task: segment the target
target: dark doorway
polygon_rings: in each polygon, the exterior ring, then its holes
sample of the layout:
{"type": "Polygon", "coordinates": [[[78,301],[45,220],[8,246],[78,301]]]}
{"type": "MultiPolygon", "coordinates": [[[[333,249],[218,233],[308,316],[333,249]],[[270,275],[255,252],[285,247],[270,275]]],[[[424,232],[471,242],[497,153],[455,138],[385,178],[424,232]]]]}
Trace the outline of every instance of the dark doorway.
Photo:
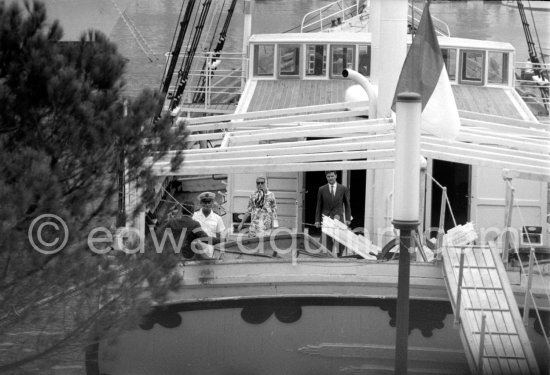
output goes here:
{"type": "MultiPolygon", "coordinates": [[[[435,180],[443,186],[447,188],[447,195],[457,224],[464,224],[469,220],[470,190],[470,165],[438,160],[433,160],[433,170],[432,174],[435,180]]],[[[439,226],[441,202],[442,190],[435,182],[432,182],[431,226],[433,229],[439,226]]],[[[453,220],[448,208],[446,208],[444,227],[445,231],[455,226],[453,220]]]]}
{"type": "Polygon", "coordinates": [[[349,173],[349,181],[350,197],[351,211],[353,219],[350,225],[351,229],[360,228],[364,228],[365,199],[366,183],[366,170],[351,170],[349,173]]]}
{"type": "MultiPolygon", "coordinates": [[[[350,226],[352,229],[364,227],[365,190],[366,188],[366,170],[354,170],[349,172],[349,182],[342,182],[342,172],[337,170],[337,182],[340,184],[344,183],[350,190],[350,196],[351,212],[353,219],[350,226]]],[[[304,213],[305,223],[310,224],[315,224],[315,217],[317,201],[317,195],[319,187],[327,183],[324,171],[305,172],[305,190],[304,213]]],[[[306,225],[311,234],[316,235],[321,235],[321,230],[311,226],[306,225]]]]}

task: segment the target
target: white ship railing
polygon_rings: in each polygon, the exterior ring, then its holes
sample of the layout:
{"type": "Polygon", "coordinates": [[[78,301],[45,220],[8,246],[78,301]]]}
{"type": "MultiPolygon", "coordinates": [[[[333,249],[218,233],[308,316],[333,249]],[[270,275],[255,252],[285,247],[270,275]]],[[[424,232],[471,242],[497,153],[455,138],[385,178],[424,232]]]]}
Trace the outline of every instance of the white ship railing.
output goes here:
{"type": "Polygon", "coordinates": [[[529,105],[533,113],[539,117],[549,117],[550,105],[550,82],[547,80],[550,75],[550,64],[546,63],[533,63],[528,61],[526,62],[515,62],[515,75],[514,86],[519,95],[525,103],[529,105]],[[542,72],[545,78],[541,78],[538,74],[542,72]]]}
{"type": "MultiPolygon", "coordinates": [[[[449,37],[451,36],[450,27],[442,20],[432,15],[431,16],[433,25],[437,35],[449,37]]],[[[412,24],[416,26],[419,24],[423,9],[413,5],[409,3],[409,8],[414,10],[411,11],[412,15],[409,12],[408,17],[408,21],[412,23],[412,24]],[[413,19],[413,14],[414,16],[414,22],[413,19]]]]}
{"type": "MultiPolygon", "coordinates": [[[[186,86],[180,104],[185,103],[193,103],[197,94],[202,94],[199,102],[207,107],[213,104],[222,103],[237,102],[244,89],[246,81],[246,75],[242,67],[246,70],[248,65],[248,59],[241,53],[234,52],[213,53],[215,52],[195,53],[192,69],[189,72],[186,86]]],[[[169,95],[175,91],[176,87],[173,85],[168,89],[169,95]]],[[[179,72],[174,72],[176,78],[179,72]]],[[[182,54],[181,58],[184,59],[186,56],[182,54]]]]}
{"type": "MultiPolygon", "coordinates": [[[[347,0],[338,0],[306,14],[302,19],[301,30],[302,33],[324,31],[349,21],[358,16],[368,16],[369,12],[369,1],[347,0]]],[[[437,35],[450,36],[450,30],[447,24],[440,19],[432,15],[432,19],[437,35]]],[[[408,21],[414,25],[418,25],[422,12],[421,8],[409,4],[410,11],[408,15],[408,21]]]]}
{"type": "MultiPolygon", "coordinates": [[[[545,341],[548,354],[550,354],[550,332],[547,332],[541,316],[542,312],[533,293],[532,287],[534,275],[538,275],[538,278],[542,280],[538,285],[543,287],[542,293],[550,302],[550,285],[545,278],[549,276],[550,272],[546,269],[548,264],[548,260],[540,260],[537,258],[534,246],[531,241],[530,236],[526,236],[529,247],[529,256],[528,267],[526,270],[520,255],[518,241],[513,241],[510,237],[511,233],[506,230],[503,245],[502,255],[504,264],[508,263],[509,252],[507,248],[512,247],[514,255],[518,262],[520,270],[520,275],[524,280],[520,280],[520,284],[525,284],[525,295],[523,307],[523,322],[526,327],[529,323],[529,314],[530,310],[534,310],[536,315],[535,320],[539,321],[541,331],[545,341]]],[[[505,177],[506,187],[506,224],[511,223],[511,217],[513,212],[517,212],[522,227],[526,227],[527,225],[522,214],[522,209],[514,199],[515,193],[515,189],[512,183],[512,179],[505,177]]]]}
{"type": "Polygon", "coordinates": [[[323,31],[330,28],[332,25],[332,20],[337,20],[339,24],[343,23],[359,14],[359,1],[353,0],[338,0],[306,14],[303,18],[301,26],[301,33],[323,31]]]}

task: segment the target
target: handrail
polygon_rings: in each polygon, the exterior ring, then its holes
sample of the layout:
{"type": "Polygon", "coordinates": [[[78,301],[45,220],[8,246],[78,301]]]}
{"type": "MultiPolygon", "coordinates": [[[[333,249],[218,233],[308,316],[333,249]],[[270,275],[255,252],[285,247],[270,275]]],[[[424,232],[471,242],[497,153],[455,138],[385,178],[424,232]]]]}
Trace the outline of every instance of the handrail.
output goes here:
{"type": "MultiPolygon", "coordinates": [[[[450,37],[451,35],[450,29],[448,25],[442,20],[436,17],[432,13],[431,17],[436,33],[442,36],[450,37]]],[[[423,9],[416,7],[409,3],[409,8],[412,9],[411,13],[415,14],[414,20],[418,26],[418,24],[423,11],[423,9]],[[418,15],[418,18],[415,16],[418,15]]],[[[408,19],[412,20],[413,16],[409,13],[408,19]]]]}
{"type": "Polygon", "coordinates": [[[340,19],[343,23],[347,19],[348,19],[353,17],[359,13],[359,0],[352,0],[354,4],[347,6],[346,3],[351,0],[338,0],[319,8],[308,13],[302,18],[301,29],[301,33],[307,32],[306,29],[317,26],[314,30],[318,30],[323,31],[324,21],[335,17],[340,19]],[[330,8],[338,6],[338,10],[335,11],[327,16],[323,16],[323,13],[327,12],[330,8]],[[346,11],[351,11],[352,16],[347,18],[346,17],[346,11]],[[306,20],[308,22],[311,17],[313,20],[306,24],[306,20]],[[310,16],[318,14],[318,18],[310,16]]]}
{"type": "MultiPolygon", "coordinates": [[[[326,19],[339,19],[342,23],[364,12],[368,12],[369,10],[368,6],[364,7],[360,12],[359,1],[355,0],[353,5],[346,6],[346,0],[338,0],[334,2],[307,13],[302,19],[301,28],[302,33],[307,32],[307,30],[313,28],[314,31],[318,30],[323,31],[324,26],[326,19]],[[325,16],[323,14],[336,5],[339,9],[325,16]],[[346,15],[346,11],[350,12],[346,15]],[[348,17],[347,15],[352,15],[348,17]]],[[[432,15],[432,19],[436,33],[443,36],[450,36],[451,34],[449,26],[442,20],[432,15]]],[[[409,7],[412,14],[408,14],[408,20],[413,23],[418,23],[423,10],[409,3],[409,7]]]]}
{"type": "MultiPolygon", "coordinates": [[[[524,278],[527,278],[526,283],[523,322],[527,327],[530,307],[529,304],[531,303],[539,321],[548,351],[550,352],[550,347],[549,334],[545,330],[538,306],[532,292],[532,275],[533,277],[535,266],[542,278],[543,276],[543,272],[537,259],[534,248],[528,235],[527,239],[530,249],[529,267],[526,273],[520,256],[518,247],[516,243],[512,243],[514,254],[517,257],[520,268],[521,274],[524,278]]],[[[518,213],[520,221],[522,227],[525,226],[525,221],[523,217],[521,208],[517,202],[515,202],[515,208],[518,213]]],[[[549,301],[550,301],[550,287],[546,283],[542,283],[544,291],[549,301]]],[[[507,189],[513,191],[514,187],[512,186],[511,179],[506,178],[507,189]]],[[[513,207],[514,203],[513,201],[508,203],[513,207]]]]}

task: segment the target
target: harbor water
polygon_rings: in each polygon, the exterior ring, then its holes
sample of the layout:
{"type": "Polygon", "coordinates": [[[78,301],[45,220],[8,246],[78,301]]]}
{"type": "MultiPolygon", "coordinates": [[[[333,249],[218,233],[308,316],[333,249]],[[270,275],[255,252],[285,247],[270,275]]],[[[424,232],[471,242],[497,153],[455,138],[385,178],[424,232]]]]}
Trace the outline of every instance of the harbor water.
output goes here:
{"type": "MultiPolygon", "coordinates": [[[[65,40],[76,40],[81,32],[89,28],[99,29],[109,36],[118,46],[121,53],[128,58],[127,92],[131,97],[145,87],[159,88],[166,61],[165,54],[169,51],[176,28],[179,14],[182,10],[182,0],[50,0],[46,2],[50,18],[59,19],[65,31],[65,40]]],[[[453,36],[457,37],[509,42],[516,48],[518,61],[526,61],[528,56],[527,44],[517,7],[506,5],[498,1],[434,1],[431,5],[431,14],[447,23],[453,36]]],[[[294,0],[262,0],[253,2],[252,25],[252,33],[271,33],[284,32],[297,29],[306,13],[333,2],[329,0],[298,1],[294,0]]],[[[536,44],[538,34],[543,50],[550,47],[550,11],[538,10],[531,11],[526,8],[526,17],[536,44]]],[[[238,52],[242,51],[243,15],[243,1],[238,1],[229,29],[224,51],[238,52]]],[[[217,0],[212,2],[211,13],[230,0],[217,0]]],[[[199,46],[199,51],[207,48],[212,36],[205,43],[199,46]]],[[[220,28],[225,20],[225,12],[219,22],[220,28]]],[[[546,3],[543,1],[531,1],[534,9],[537,3],[546,3]]],[[[214,41],[218,38],[219,31],[214,35],[214,41]]],[[[421,5],[420,1],[416,0],[415,5],[421,5]]],[[[214,26],[218,20],[214,18],[214,26]]],[[[187,46],[187,38],[183,47],[187,46]]]]}

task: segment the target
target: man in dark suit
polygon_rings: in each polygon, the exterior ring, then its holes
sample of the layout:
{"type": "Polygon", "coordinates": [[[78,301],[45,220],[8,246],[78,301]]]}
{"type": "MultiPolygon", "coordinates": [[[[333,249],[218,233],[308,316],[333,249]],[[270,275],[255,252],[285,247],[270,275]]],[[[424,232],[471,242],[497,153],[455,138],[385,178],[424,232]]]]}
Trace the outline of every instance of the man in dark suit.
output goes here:
{"type": "MultiPolygon", "coordinates": [[[[321,225],[322,214],[328,216],[332,219],[338,220],[345,223],[349,226],[351,222],[351,212],[349,191],[347,187],[336,182],[336,171],[326,171],[327,184],[320,187],[318,191],[316,213],[315,225],[318,229],[321,225]]],[[[333,247],[333,239],[330,237],[326,237],[326,246],[330,251],[333,247]]],[[[344,248],[343,244],[338,244],[338,256],[342,255],[344,248]]]]}

